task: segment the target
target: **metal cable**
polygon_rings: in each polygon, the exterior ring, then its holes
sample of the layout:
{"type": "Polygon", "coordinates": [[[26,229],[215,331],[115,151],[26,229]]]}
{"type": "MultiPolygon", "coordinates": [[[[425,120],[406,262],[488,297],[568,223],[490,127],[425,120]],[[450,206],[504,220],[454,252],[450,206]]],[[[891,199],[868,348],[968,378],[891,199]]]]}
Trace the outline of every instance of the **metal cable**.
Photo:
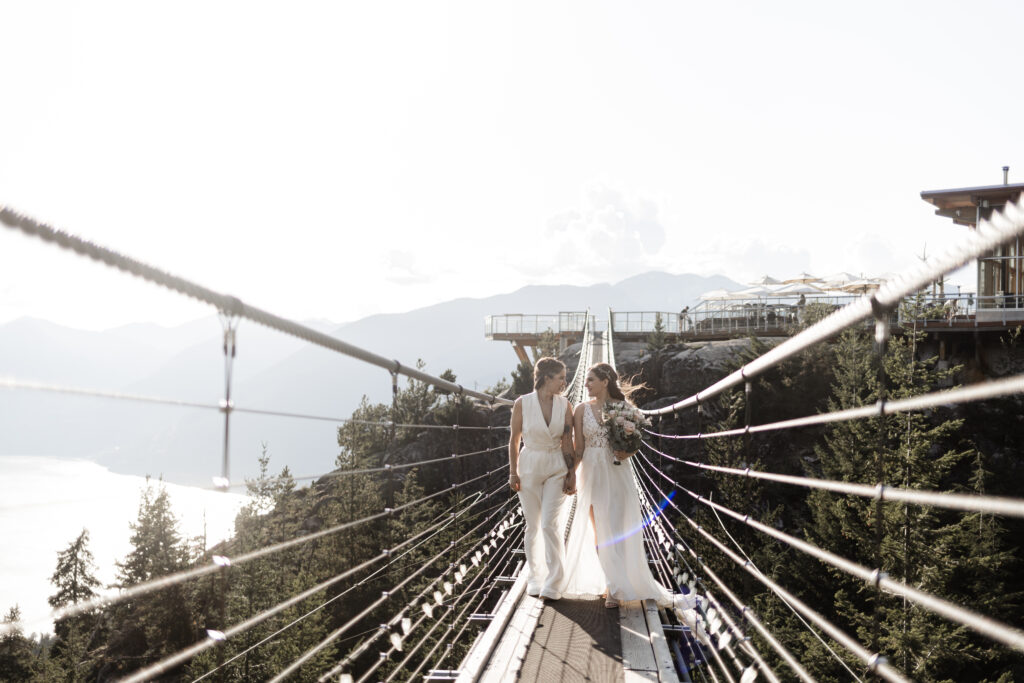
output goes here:
{"type": "MultiPolygon", "coordinates": [[[[387,651],[381,653],[381,657],[368,668],[355,683],[363,683],[398,649],[394,643],[387,651]]],[[[491,563],[493,567],[488,577],[491,582],[491,587],[478,604],[482,605],[488,598],[494,586],[493,579],[495,573],[503,566],[502,559],[511,554],[511,542],[504,546],[503,554],[495,562],[491,563]]],[[[345,657],[345,661],[352,661],[368,648],[370,644],[382,635],[383,630],[381,630],[362,643],[345,657]]],[[[336,667],[321,676],[320,681],[325,681],[331,676],[344,668],[344,661],[340,667],[336,667]]],[[[410,628],[408,633],[414,633],[426,618],[425,612],[410,628]]],[[[470,622],[467,620],[463,627],[454,639],[456,642],[470,622]]],[[[408,606],[413,606],[415,599],[408,606]]]]}
{"type": "MultiPolygon", "coordinates": [[[[415,669],[409,680],[415,677],[441,644],[443,641],[447,640],[455,626],[455,624],[461,622],[467,611],[473,605],[468,599],[466,604],[458,615],[453,616],[452,621],[445,633],[439,638],[437,643],[431,651],[424,656],[416,670],[415,669]]],[[[465,598],[469,598],[485,589],[482,587],[472,590],[467,586],[466,590],[459,594],[449,605],[449,613],[454,614],[454,608],[456,604],[465,598]]],[[[446,648],[446,652],[442,654],[438,662],[442,661],[447,654],[451,647],[450,641],[446,648]]],[[[484,572],[480,571],[474,578],[474,583],[477,578],[483,578],[484,572]]],[[[461,629],[460,634],[465,630],[469,623],[467,620],[461,629]]],[[[488,590],[493,590],[493,583],[488,590]]],[[[493,573],[487,577],[493,576],[493,573]]]]}
{"type": "MultiPolygon", "coordinates": [[[[244,655],[271,640],[296,624],[346,595],[358,586],[379,576],[385,569],[379,568],[357,583],[349,587],[312,610],[290,622],[270,635],[227,660],[198,678],[194,679],[193,683],[202,680],[244,655]]],[[[412,541],[429,532],[429,536],[422,538],[416,543],[403,551],[398,557],[404,557],[440,533],[444,528],[454,521],[445,513],[443,519],[414,537],[409,538],[406,542],[412,541]]],[[[502,486],[470,503],[466,508],[458,513],[460,516],[479,503],[504,489],[503,484],[502,486]]],[[[224,633],[225,640],[236,635],[258,623],[251,618],[246,628],[242,630],[239,625],[224,633]]],[[[491,519],[498,512],[491,507],[487,520],[491,519]]],[[[270,614],[262,613],[259,622],[269,618],[270,614]]],[[[499,504],[500,507],[507,506],[508,501],[499,504]]],[[[402,545],[390,550],[392,553],[402,545]]],[[[275,607],[275,613],[281,611],[275,607]]],[[[324,588],[329,586],[319,584],[324,588]]]]}
{"type": "MultiPolygon", "coordinates": [[[[888,680],[900,683],[908,683],[900,674],[888,666],[886,659],[879,654],[873,654],[844,632],[776,583],[755,569],[684,513],[673,501],[669,503],[685,521],[731,559],[777,595],[788,601],[805,616],[816,624],[837,642],[861,659],[874,671],[888,680]]],[[[649,479],[656,490],[660,489],[649,479]]]]}
{"type": "Polygon", "coordinates": [[[1024,233],[1024,196],[1015,203],[1007,203],[1002,212],[994,213],[990,220],[980,220],[977,230],[970,231],[965,239],[929,264],[925,263],[884,284],[875,292],[847,305],[696,394],[663,408],[642,411],[648,415],[665,415],[696,405],[765,371],[787,359],[863,320],[875,316],[877,311],[885,312],[894,310],[903,298],[915,293],[946,273],[986,253],[1024,233]]]}
{"type": "MultiPolygon", "coordinates": [[[[399,590],[425,571],[429,567],[449,552],[447,547],[420,568],[407,576],[391,590],[384,592],[382,596],[363,609],[360,613],[353,617],[345,624],[336,629],[318,644],[304,653],[297,659],[271,679],[271,683],[279,682],[298,669],[307,661],[334,641],[375,609],[386,602],[391,594],[399,590]]],[[[459,543],[489,521],[489,519],[485,519],[454,542],[459,543]]],[[[461,557],[467,557],[474,546],[461,557]]]]}
{"type": "MultiPolygon", "coordinates": [[[[116,595],[101,596],[85,601],[53,610],[49,615],[50,619],[57,620],[73,616],[102,607],[114,605],[159,589],[166,588],[222,569],[226,566],[235,566],[298,545],[379,519],[434,498],[481,479],[508,467],[508,462],[496,469],[460,483],[396,507],[356,520],[275,544],[262,549],[249,552],[235,558],[228,558],[217,556],[218,560],[207,565],[179,572],[129,587],[123,589],[116,595]]],[[[10,632],[14,625],[10,624],[0,624],[0,636],[10,632]]]]}
{"type": "Polygon", "coordinates": [[[659,433],[643,428],[644,432],[656,437],[678,440],[697,440],[711,438],[738,436],[801,427],[820,425],[895,414],[996,398],[1024,392],[1024,374],[1019,374],[1011,377],[983,382],[965,387],[925,394],[914,397],[854,408],[835,411],[759,425],[715,432],[677,435],[659,433]]]}
{"type": "MultiPolygon", "coordinates": [[[[754,610],[743,603],[705,563],[702,557],[693,550],[673,525],[668,525],[680,544],[693,557],[703,570],[725,594],[736,607],[744,618],[754,626],[776,652],[793,670],[801,679],[808,683],[814,683],[814,679],[809,675],[795,658],[774,636],[760,620],[754,610]]],[[[752,656],[761,670],[769,679],[778,683],[778,679],[753,645],[745,640],[745,634],[729,617],[727,623],[742,642],[747,642],[749,646],[748,654],[752,656]]],[[[674,502],[651,480],[651,486],[675,508],[674,502]]],[[[641,480],[642,489],[650,496],[650,492],[641,480]]],[[[722,613],[724,619],[727,615],[718,603],[718,611],[722,613]]],[[[705,595],[710,596],[710,592],[705,590],[705,595]]],[[[644,470],[639,471],[649,477],[644,470]]],[[[695,577],[697,573],[690,569],[695,577]]]]}
{"type": "MultiPolygon", "coordinates": [[[[405,657],[387,677],[384,683],[389,683],[395,679],[408,663],[412,657],[427,641],[431,635],[443,622],[448,614],[447,612],[437,619],[437,620],[405,657]]],[[[516,537],[522,536],[522,530],[513,536],[516,537]]],[[[321,683],[326,680],[326,676],[321,678],[321,683]]],[[[509,538],[510,542],[514,539],[509,538]]]]}
{"type": "Polygon", "coordinates": [[[397,372],[452,393],[468,395],[490,403],[512,405],[511,401],[464,388],[460,385],[434,376],[363,349],[310,328],[249,305],[237,298],[217,292],[76,236],[53,228],[4,206],[0,210],[0,221],[8,227],[39,238],[122,271],[214,306],[222,313],[244,318],[336,352],[349,356],[393,372],[397,372]]]}
{"type": "MultiPolygon", "coordinates": [[[[407,539],[391,549],[383,551],[373,558],[324,581],[234,626],[216,637],[209,637],[162,659],[124,679],[124,683],[140,683],[176,667],[208,649],[247,630],[286,609],[383,559],[390,557],[394,550],[400,549],[431,532],[433,528],[429,528],[407,539]]],[[[486,498],[478,497],[474,503],[466,508],[463,512],[467,512],[473,505],[486,498]]],[[[481,525],[490,520],[489,516],[481,525]]]]}
{"type": "MultiPolygon", "coordinates": [[[[820,635],[803,617],[803,616],[788,603],[783,600],[783,602],[803,624],[807,630],[811,633],[832,656],[858,683],[862,683],[862,680],[832,648],[828,644],[820,635]]],[[[757,571],[761,571],[729,531],[719,515],[717,509],[712,511],[722,530],[732,543],[736,549],[757,571]]]]}
{"type": "MultiPolygon", "coordinates": [[[[912,588],[904,583],[891,580],[886,573],[878,569],[872,570],[814,545],[751,519],[748,515],[743,515],[680,486],[677,488],[703,504],[716,509],[745,524],[833,566],[880,589],[906,598],[948,619],[956,622],[1016,650],[1024,652],[1024,632],[988,617],[976,613],[925,592],[912,588]]],[[[670,477],[661,472],[641,453],[642,457],[649,466],[671,482],[670,477]]]]}
{"type": "MultiPolygon", "coordinates": [[[[151,403],[219,411],[223,410],[221,403],[210,403],[136,394],[118,391],[61,385],[4,376],[0,378],[0,388],[47,392],[146,403],[151,403]]],[[[393,423],[389,421],[377,421],[289,412],[274,410],[250,408],[232,405],[231,412],[314,420],[388,428],[430,430],[477,431],[509,430],[509,425],[468,426],[460,425],[393,423]]]]}
{"type": "Polygon", "coordinates": [[[949,509],[980,512],[1024,518],[1024,500],[986,495],[949,493],[938,491],[910,489],[878,485],[873,486],[840,481],[819,479],[798,475],[786,475],[760,471],[747,468],[742,469],[711,465],[677,458],[661,451],[644,440],[644,445],[651,451],[671,460],[694,468],[809,488],[825,490],[868,498],[927,505],[949,509]]]}

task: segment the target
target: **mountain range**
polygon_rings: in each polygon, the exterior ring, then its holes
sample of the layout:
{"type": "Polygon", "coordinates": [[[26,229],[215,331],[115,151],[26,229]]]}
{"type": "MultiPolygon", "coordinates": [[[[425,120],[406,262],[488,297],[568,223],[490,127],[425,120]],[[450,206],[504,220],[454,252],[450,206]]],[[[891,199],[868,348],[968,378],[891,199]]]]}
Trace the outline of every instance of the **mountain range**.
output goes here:
{"type": "MultiPolygon", "coordinates": [[[[528,286],[510,293],[483,298],[461,298],[399,314],[382,314],[339,325],[322,320],[302,321],[307,326],[410,366],[421,358],[432,375],[451,368],[462,385],[482,390],[509,375],[518,361],[507,344],[484,339],[484,316],[505,313],[551,313],[590,309],[601,318],[609,305],[613,310],[678,310],[685,305],[693,306],[703,291],[740,286],[724,277],[650,272],[613,284],[528,286]]],[[[42,455],[93,460],[119,473],[161,476],[174,483],[207,485],[221,470],[225,421],[220,411],[18,389],[0,391],[0,455],[42,455]]],[[[75,330],[28,317],[0,325],[0,375],[69,387],[80,387],[215,405],[225,396],[225,368],[221,328],[216,315],[172,328],[137,323],[100,332],[75,330]]],[[[384,370],[243,320],[237,330],[237,354],[232,367],[231,395],[234,406],[335,418],[347,418],[365,394],[372,402],[390,399],[390,375],[384,370]]],[[[236,479],[254,474],[262,443],[267,444],[275,470],[287,464],[295,476],[315,475],[332,469],[336,452],[336,421],[235,413],[230,422],[231,475],[236,479]]]]}

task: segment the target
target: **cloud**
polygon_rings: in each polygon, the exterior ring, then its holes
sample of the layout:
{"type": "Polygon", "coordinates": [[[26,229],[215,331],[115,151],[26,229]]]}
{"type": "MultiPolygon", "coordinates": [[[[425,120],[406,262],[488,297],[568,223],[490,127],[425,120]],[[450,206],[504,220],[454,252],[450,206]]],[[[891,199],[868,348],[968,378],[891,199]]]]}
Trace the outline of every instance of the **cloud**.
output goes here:
{"type": "Polygon", "coordinates": [[[567,272],[584,281],[624,277],[658,267],[660,254],[666,242],[666,230],[660,219],[657,203],[643,198],[627,198],[619,191],[601,185],[585,189],[580,208],[567,210],[550,217],[539,242],[527,258],[517,261],[514,268],[532,279],[555,274],[558,280],[565,281],[567,272]]]}
{"type": "Polygon", "coordinates": [[[423,284],[433,281],[433,276],[416,270],[416,254],[412,252],[392,249],[384,257],[384,276],[387,281],[399,285],[414,285],[423,284]]]}

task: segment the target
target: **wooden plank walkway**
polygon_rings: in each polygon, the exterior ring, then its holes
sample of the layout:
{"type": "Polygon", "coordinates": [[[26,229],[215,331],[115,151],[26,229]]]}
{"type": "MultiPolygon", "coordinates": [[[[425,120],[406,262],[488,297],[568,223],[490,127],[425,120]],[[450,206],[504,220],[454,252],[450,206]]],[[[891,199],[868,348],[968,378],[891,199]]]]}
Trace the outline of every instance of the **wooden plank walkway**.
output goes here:
{"type": "MultiPolygon", "coordinates": [[[[651,601],[625,603],[617,609],[605,609],[602,599],[545,601],[522,595],[501,634],[477,679],[489,683],[515,680],[538,683],[552,681],[567,683],[582,681],[617,683],[663,682],[678,683],[670,650],[662,628],[657,608],[651,601]]],[[[460,681],[474,681],[473,666],[464,666],[460,681]]],[[[477,651],[467,658],[482,657],[477,651]]]]}

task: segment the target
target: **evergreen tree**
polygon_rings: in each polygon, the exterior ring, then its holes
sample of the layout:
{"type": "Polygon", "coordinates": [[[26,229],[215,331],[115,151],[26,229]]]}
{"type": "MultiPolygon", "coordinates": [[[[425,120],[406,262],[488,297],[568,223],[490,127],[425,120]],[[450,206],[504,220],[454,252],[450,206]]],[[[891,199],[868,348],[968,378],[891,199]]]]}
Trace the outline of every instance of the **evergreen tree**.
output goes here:
{"type": "MultiPolygon", "coordinates": [[[[102,678],[108,675],[122,675],[181,649],[196,640],[196,625],[191,603],[182,585],[176,585],[118,604],[111,622],[117,624],[117,629],[111,636],[105,658],[107,663],[100,673],[102,678]]],[[[136,522],[130,524],[132,548],[124,560],[117,563],[118,577],[122,586],[131,586],[181,571],[189,565],[188,549],[177,529],[178,522],[172,512],[168,493],[161,481],[155,488],[148,478],[140,503],[136,522]]]]}
{"type": "Polygon", "coordinates": [[[551,328],[547,328],[539,336],[538,342],[533,351],[535,361],[542,357],[557,357],[559,349],[559,343],[558,338],[551,328]]]}
{"type": "MultiPolygon", "coordinates": [[[[85,528],[77,537],[71,541],[66,549],[58,554],[57,566],[50,580],[58,590],[47,600],[52,607],[59,608],[91,599],[96,595],[95,589],[101,584],[95,576],[96,567],[91,552],[88,548],[89,534],[85,528]]],[[[62,670],[60,678],[68,683],[75,683],[86,680],[89,670],[88,653],[97,637],[101,622],[97,613],[89,612],[60,619],[55,622],[54,629],[57,639],[52,652],[55,662],[62,670]]]]}
{"type": "Polygon", "coordinates": [[[527,362],[521,362],[513,371],[511,375],[512,387],[513,395],[520,396],[528,394],[534,390],[533,366],[527,362]]]}
{"type": "Polygon", "coordinates": [[[647,339],[647,349],[651,352],[656,352],[667,345],[668,341],[668,337],[662,315],[659,311],[655,316],[654,328],[647,339]]]}
{"type": "Polygon", "coordinates": [[[0,636],[0,681],[15,683],[32,680],[34,667],[34,659],[32,645],[32,641],[24,636],[20,623],[21,617],[20,608],[16,605],[9,609],[2,622],[5,625],[13,627],[0,636]]]}
{"type": "MultiPolygon", "coordinates": [[[[985,593],[984,584],[995,585],[1009,572],[1009,557],[996,524],[979,527],[978,517],[924,506],[885,504],[879,521],[874,500],[813,490],[808,496],[812,521],[806,533],[811,541],[868,567],[879,567],[893,578],[954,602],[964,603],[964,573],[973,574],[973,590],[985,593]]],[[[911,602],[876,593],[874,589],[840,571],[827,566],[825,574],[806,572],[805,577],[821,576],[828,586],[817,586],[818,593],[833,592],[835,616],[864,644],[877,638],[879,650],[889,655],[890,663],[915,680],[978,679],[997,674],[1001,658],[990,656],[992,645],[966,629],[911,602]],[[983,674],[978,667],[985,659],[996,668],[983,674]]],[[[970,449],[956,448],[953,438],[963,423],[940,410],[929,414],[914,412],[885,418],[882,450],[879,445],[880,418],[830,424],[818,453],[819,463],[814,476],[861,483],[875,480],[912,489],[946,489],[957,486],[956,467],[980,457],[970,449]]],[[[874,404],[880,395],[876,356],[865,333],[851,330],[843,335],[835,349],[836,376],[831,410],[874,404]]],[[[925,362],[916,356],[917,336],[912,331],[891,341],[883,362],[890,398],[897,399],[932,391],[946,376],[934,368],[934,359],[925,362]]],[[[985,475],[976,471],[975,486],[980,485],[985,475]]]]}

